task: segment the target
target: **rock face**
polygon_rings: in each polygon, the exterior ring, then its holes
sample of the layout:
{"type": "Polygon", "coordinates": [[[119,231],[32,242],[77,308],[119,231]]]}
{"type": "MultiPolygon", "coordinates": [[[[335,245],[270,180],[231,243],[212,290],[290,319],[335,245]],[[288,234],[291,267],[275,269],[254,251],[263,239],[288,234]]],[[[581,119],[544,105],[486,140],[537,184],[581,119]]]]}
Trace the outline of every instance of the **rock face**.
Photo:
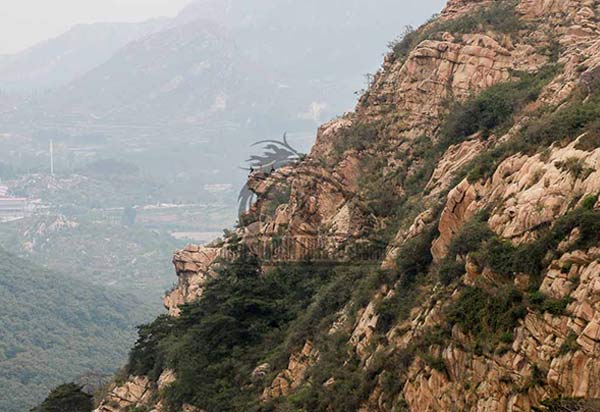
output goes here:
{"type": "MultiPolygon", "coordinates": [[[[356,366],[353,373],[367,376],[360,386],[360,412],[414,411],[534,412],[544,400],[558,398],[600,398],[600,242],[581,239],[587,228],[576,227],[544,253],[539,276],[528,273],[499,274],[475,251],[448,257],[453,241],[469,221],[478,214],[501,244],[515,247],[539,240],[565,216],[579,208],[595,214],[600,208],[600,143],[597,126],[574,128],[580,136],[558,136],[543,148],[526,141],[527,149],[505,149],[542,115],[560,113],[574,102],[594,102],[600,69],[600,0],[520,0],[510,10],[523,25],[506,33],[480,23],[470,24],[468,18],[499,2],[471,0],[450,0],[438,19],[428,23],[416,34],[429,33],[401,56],[390,54],[355,111],[320,127],[312,153],[296,164],[267,173],[255,170],[247,183],[258,199],[233,235],[267,266],[315,259],[315,251],[331,263],[349,262],[352,250],[385,232],[384,256],[369,262],[380,269],[367,294],[361,282],[341,311],[323,316],[317,336],[305,337],[277,363],[264,358],[251,367],[251,388],[268,411],[296,410],[300,398],[317,387],[337,391],[335,376],[316,383],[313,372],[331,359],[323,342],[330,336],[343,336],[336,346],[345,348],[338,368],[356,366]],[[460,104],[498,84],[513,81],[527,73],[535,76],[547,65],[555,69],[527,104],[518,105],[502,127],[456,137],[446,144],[441,130],[450,110],[460,110],[460,104]],[[484,291],[494,298],[508,288],[523,306],[508,331],[503,332],[493,350],[478,348],[476,332],[460,326],[449,310],[470,290],[484,291]],[[370,205],[392,193],[403,213],[390,216],[370,205]],[[439,276],[448,264],[456,276],[446,281],[439,276]],[[481,165],[490,170],[472,176],[469,172],[481,165]],[[340,262],[330,257],[341,252],[340,262]]],[[[174,256],[179,283],[164,299],[172,316],[178,316],[180,305],[201,298],[208,281],[218,275],[216,269],[225,248],[189,246],[174,256]]],[[[176,378],[167,372],[157,383],[140,376],[113,388],[98,412],[120,412],[132,405],[143,405],[149,395],[154,399],[149,406],[161,412],[160,389],[176,378]]],[[[480,311],[471,324],[488,315],[492,309],[480,311]]],[[[329,404],[326,410],[339,411],[337,404],[329,404]]],[[[373,270],[356,264],[356,270],[373,270]]]]}
{"type": "Polygon", "coordinates": [[[212,248],[189,245],[184,249],[175,253],[173,260],[178,278],[178,283],[176,287],[165,296],[163,303],[171,315],[176,316],[180,313],[179,306],[185,303],[191,302],[201,297],[206,284],[215,274],[213,267],[221,252],[221,248],[212,248]]]}
{"type": "MultiPolygon", "coordinates": [[[[405,128],[416,137],[422,134],[430,134],[439,122],[445,111],[443,101],[452,96],[463,99],[492,85],[510,78],[509,69],[520,70],[524,68],[543,64],[543,60],[537,61],[535,54],[527,54],[526,46],[516,47],[509,51],[494,39],[485,34],[464,35],[462,39],[457,39],[449,35],[445,41],[426,40],[413,50],[404,64],[394,63],[375,83],[373,87],[378,93],[378,99],[383,99],[384,104],[399,107],[399,112],[405,114],[405,128]]],[[[368,110],[375,110],[378,106],[370,106],[368,110]]]]}
{"type": "Polygon", "coordinates": [[[530,411],[541,399],[560,395],[566,397],[598,398],[600,394],[597,383],[600,364],[598,356],[598,329],[597,318],[600,307],[597,292],[599,277],[597,258],[599,249],[588,251],[579,251],[566,254],[551,264],[541,290],[557,297],[569,297],[573,301],[568,305],[569,316],[557,316],[534,314],[527,315],[515,332],[515,339],[510,349],[504,354],[491,357],[472,355],[459,347],[467,342],[457,332],[453,336],[454,343],[443,350],[441,354],[447,373],[443,373],[433,370],[418,358],[411,366],[408,379],[404,388],[404,395],[412,410],[427,411],[471,410],[476,411],[530,411]],[[515,394],[514,386],[527,388],[532,372],[532,364],[541,369],[549,383],[549,387],[525,389],[515,394]],[[567,353],[561,348],[567,339],[572,339],[577,345],[576,350],[567,353]],[[579,285],[573,284],[566,278],[570,275],[577,276],[579,285]],[[571,272],[559,274],[568,261],[571,272]],[[469,383],[470,390],[464,390],[465,382],[469,383]]]}
{"type": "MultiPolygon", "coordinates": [[[[160,376],[157,382],[152,382],[149,378],[144,376],[140,377],[131,376],[124,384],[112,384],[108,389],[108,393],[99,406],[94,412],[118,412],[138,409],[147,410],[154,412],[165,412],[161,401],[156,402],[159,392],[175,381],[176,377],[174,371],[167,369],[160,376]]],[[[195,408],[189,405],[184,405],[184,412],[202,412],[195,408]]]]}
{"type": "Polygon", "coordinates": [[[284,396],[289,395],[292,391],[300,386],[304,381],[308,368],[314,365],[318,357],[318,352],[314,347],[312,342],[308,341],[300,352],[292,355],[289,361],[288,367],[277,375],[269,387],[264,390],[261,399],[267,401],[284,396]]]}
{"type": "Polygon", "coordinates": [[[536,238],[537,229],[551,223],[571,209],[586,197],[600,192],[600,147],[591,151],[576,149],[584,135],[564,148],[554,148],[544,153],[533,156],[516,155],[505,160],[499,166],[491,179],[484,184],[478,183],[471,184],[465,179],[450,192],[445,209],[442,213],[439,227],[440,237],[433,243],[433,255],[439,259],[444,256],[448,245],[466,221],[473,217],[476,212],[486,209],[491,210],[490,227],[502,237],[518,242],[524,242],[536,238]],[[585,172],[579,177],[573,175],[573,172],[564,167],[565,161],[580,165],[585,172]]]}
{"type": "Polygon", "coordinates": [[[139,405],[143,405],[149,402],[154,393],[150,380],[146,377],[133,377],[121,386],[114,385],[110,390],[108,395],[97,410],[94,412],[116,412],[121,411],[127,408],[136,407],[139,405]]]}

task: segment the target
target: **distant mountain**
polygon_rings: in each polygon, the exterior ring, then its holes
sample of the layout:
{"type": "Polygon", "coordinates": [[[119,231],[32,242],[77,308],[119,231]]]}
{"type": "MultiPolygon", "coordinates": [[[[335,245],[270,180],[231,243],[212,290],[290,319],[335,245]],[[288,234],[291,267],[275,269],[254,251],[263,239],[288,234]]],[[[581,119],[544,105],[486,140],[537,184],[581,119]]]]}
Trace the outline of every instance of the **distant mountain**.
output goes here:
{"type": "Polygon", "coordinates": [[[52,387],[64,381],[71,381],[87,373],[109,373],[113,371],[113,367],[126,359],[127,348],[132,342],[136,325],[144,321],[153,312],[145,304],[128,295],[117,293],[58,273],[50,272],[29,262],[16,257],[0,249],[0,299],[2,306],[0,313],[0,392],[0,410],[4,412],[24,412],[41,400],[52,387]]]}
{"type": "Polygon", "coordinates": [[[251,67],[251,63],[243,58],[225,29],[213,21],[196,20],[190,23],[172,26],[167,29],[130,43],[105,63],[64,87],[36,102],[46,112],[50,111],[57,118],[64,116],[79,121],[118,123],[123,124],[204,123],[210,118],[223,112],[247,114],[258,106],[265,112],[276,106],[268,101],[275,87],[262,72],[251,67]]]}
{"type": "Polygon", "coordinates": [[[308,117],[313,102],[321,105],[321,117],[331,117],[351,109],[356,97],[353,93],[366,86],[365,74],[374,72],[378,68],[387,43],[398,37],[409,24],[419,24],[442,6],[444,0],[424,0],[420,2],[403,2],[395,0],[252,0],[196,0],[183,10],[175,20],[180,21],[190,21],[201,16],[209,16],[229,29],[243,56],[255,62],[270,72],[278,83],[289,89],[288,98],[295,98],[305,112],[300,114],[308,117]]]}
{"type": "MultiPolygon", "coordinates": [[[[277,119],[283,126],[301,122],[307,127],[352,108],[355,97],[352,92],[366,86],[364,75],[376,69],[386,43],[401,33],[405,24],[424,20],[427,7],[407,4],[393,0],[364,1],[323,0],[256,0],[251,2],[239,0],[198,0],[187,7],[175,18],[163,23],[162,30],[130,42],[119,50],[109,59],[84,75],[51,93],[24,103],[13,115],[13,119],[64,125],[78,124],[111,125],[167,124],[206,125],[215,120],[235,123],[240,127],[269,124],[277,119]]],[[[442,0],[426,0],[434,10],[442,0]]]]}
{"type": "Polygon", "coordinates": [[[0,89],[5,91],[18,92],[34,92],[58,87],[66,84],[101,64],[113,56],[115,52],[131,42],[160,29],[166,23],[167,19],[157,19],[141,23],[102,23],[78,25],[58,37],[45,41],[19,53],[12,55],[0,56],[0,89]]]}

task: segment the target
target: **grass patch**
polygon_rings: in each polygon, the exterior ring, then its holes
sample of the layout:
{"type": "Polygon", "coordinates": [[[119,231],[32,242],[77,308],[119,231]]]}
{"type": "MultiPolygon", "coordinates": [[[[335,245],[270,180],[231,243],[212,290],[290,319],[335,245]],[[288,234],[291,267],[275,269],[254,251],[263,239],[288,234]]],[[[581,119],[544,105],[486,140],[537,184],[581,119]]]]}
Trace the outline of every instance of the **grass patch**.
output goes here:
{"type": "Polygon", "coordinates": [[[526,314],[526,306],[523,294],[511,286],[503,286],[491,292],[479,287],[469,287],[464,290],[459,297],[448,309],[447,318],[450,323],[459,325],[463,331],[470,333],[475,338],[474,347],[475,351],[491,352],[502,341],[502,338],[513,332],[518,323],[526,314]]]}
{"type": "Polygon", "coordinates": [[[381,126],[380,122],[372,122],[360,121],[341,129],[340,134],[334,142],[334,152],[340,157],[347,151],[352,150],[363,151],[381,139],[381,126]]]}
{"type": "Polygon", "coordinates": [[[596,170],[586,166],[585,160],[577,157],[571,157],[563,161],[557,162],[556,165],[560,170],[566,171],[570,173],[574,179],[580,179],[585,180],[588,176],[596,170]]]}
{"type": "Polygon", "coordinates": [[[566,354],[575,352],[579,350],[580,348],[579,344],[577,343],[578,335],[575,333],[571,331],[559,348],[559,355],[564,355],[566,354]]]}
{"type": "MultiPolygon", "coordinates": [[[[556,247],[577,227],[581,234],[569,250],[583,250],[600,242],[600,211],[581,207],[558,219],[554,225],[533,242],[516,246],[494,234],[487,225],[484,215],[478,216],[468,223],[455,238],[450,247],[450,252],[440,266],[439,272],[441,281],[445,284],[449,284],[460,277],[464,271],[459,262],[468,254],[482,267],[489,267],[495,273],[503,277],[507,284],[491,288],[469,287],[462,292],[460,296],[447,310],[448,321],[459,326],[475,338],[474,351],[490,351],[500,344],[508,345],[514,329],[529,310],[559,316],[568,315],[567,308],[572,301],[570,297],[559,299],[549,297],[537,290],[544,269],[557,254],[556,247]],[[529,293],[523,293],[512,286],[512,276],[518,273],[525,273],[532,277],[533,282],[529,293]]],[[[567,340],[565,344],[568,350],[574,343],[567,340]]]]}
{"type": "Polygon", "coordinates": [[[580,207],[559,218],[552,227],[541,233],[537,240],[517,246],[513,245],[510,241],[502,239],[490,230],[484,217],[478,216],[466,224],[450,245],[449,252],[445,260],[448,264],[458,257],[469,254],[481,267],[486,266],[490,268],[497,274],[509,278],[517,273],[523,273],[533,276],[534,279],[539,280],[545,267],[550,263],[550,259],[556,259],[556,249],[559,243],[569,236],[575,228],[579,229],[580,235],[569,250],[584,250],[600,241],[600,211],[588,207],[595,202],[596,197],[592,196],[584,201],[584,207],[580,207]]]}
{"type": "Polygon", "coordinates": [[[596,94],[587,99],[582,96],[579,97],[565,107],[555,112],[544,114],[536,120],[532,121],[525,130],[523,134],[523,140],[527,142],[529,147],[534,148],[542,146],[548,146],[555,142],[564,140],[571,141],[583,134],[588,129],[594,130],[598,127],[597,120],[600,115],[600,94],[596,94]]]}
{"type": "Polygon", "coordinates": [[[529,306],[534,309],[542,313],[549,313],[555,316],[561,316],[567,314],[566,308],[573,301],[572,298],[568,297],[560,299],[551,298],[538,291],[530,294],[529,297],[529,306]]]}

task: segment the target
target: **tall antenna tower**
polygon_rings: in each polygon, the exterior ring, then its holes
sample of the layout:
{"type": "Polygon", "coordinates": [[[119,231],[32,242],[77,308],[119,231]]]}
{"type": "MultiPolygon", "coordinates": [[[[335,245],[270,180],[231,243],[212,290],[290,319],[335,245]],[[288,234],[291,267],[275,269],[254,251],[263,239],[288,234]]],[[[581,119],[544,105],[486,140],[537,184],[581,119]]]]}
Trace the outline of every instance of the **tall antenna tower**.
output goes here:
{"type": "Polygon", "coordinates": [[[51,176],[54,176],[54,152],[53,145],[53,141],[51,138],[50,143],[50,168],[51,176]]]}

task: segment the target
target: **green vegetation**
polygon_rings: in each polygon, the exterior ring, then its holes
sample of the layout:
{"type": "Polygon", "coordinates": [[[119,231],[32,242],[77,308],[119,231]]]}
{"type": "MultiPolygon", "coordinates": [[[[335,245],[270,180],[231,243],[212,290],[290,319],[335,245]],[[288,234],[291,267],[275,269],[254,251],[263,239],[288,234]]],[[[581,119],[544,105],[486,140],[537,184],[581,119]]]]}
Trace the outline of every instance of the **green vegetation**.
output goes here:
{"type": "MultiPolygon", "coordinates": [[[[479,156],[471,162],[468,175],[471,182],[491,176],[493,172],[501,161],[516,153],[534,154],[543,149],[547,150],[553,144],[565,145],[584,134],[577,146],[580,150],[594,150],[597,146],[600,126],[597,120],[600,115],[600,81],[596,78],[598,74],[592,74],[592,80],[578,89],[567,102],[563,104],[556,110],[548,110],[532,113],[532,118],[521,132],[512,139],[479,156]]],[[[558,165],[578,179],[587,177],[593,170],[587,167],[579,161],[573,160],[558,165]]],[[[538,90],[552,78],[555,68],[549,66],[533,78],[537,79],[531,84],[538,90]]]]}
{"type": "Polygon", "coordinates": [[[566,309],[568,304],[572,303],[572,299],[570,298],[557,299],[551,298],[538,291],[529,294],[529,307],[542,313],[547,312],[555,316],[567,315],[566,309]]]}
{"type": "Polygon", "coordinates": [[[410,51],[421,42],[427,39],[435,39],[437,34],[447,32],[456,36],[471,33],[478,33],[490,31],[500,33],[511,34],[515,33],[524,28],[524,24],[520,19],[515,11],[515,2],[511,0],[502,0],[494,2],[491,6],[485,6],[474,12],[463,15],[455,19],[444,21],[439,21],[428,24],[416,31],[409,27],[406,28],[399,41],[389,44],[396,59],[404,60],[410,51]]]}
{"type": "Polygon", "coordinates": [[[0,394],[0,409],[4,412],[23,412],[41,401],[51,388],[63,382],[72,380],[83,374],[94,370],[109,374],[126,359],[126,349],[134,341],[135,325],[143,321],[152,314],[152,310],[145,304],[128,295],[120,294],[102,287],[57,273],[53,273],[0,250],[0,300],[4,307],[0,314],[0,386],[3,390],[0,394]]]}
{"type": "Polygon", "coordinates": [[[574,98],[573,101],[557,111],[543,114],[538,119],[533,121],[524,131],[523,139],[533,147],[548,146],[555,142],[564,140],[571,141],[578,137],[588,130],[594,132],[598,129],[597,120],[600,115],[600,94],[597,90],[590,95],[581,93],[574,98]]]}
{"type": "Polygon", "coordinates": [[[304,386],[298,393],[289,398],[289,402],[294,410],[299,410],[315,412],[340,412],[357,410],[361,402],[367,396],[372,383],[368,381],[369,374],[362,371],[360,363],[356,356],[350,355],[350,348],[347,342],[349,336],[343,333],[337,333],[332,336],[324,338],[320,346],[323,350],[317,367],[311,368],[309,372],[309,378],[316,384],[304,386]]]}
{"type": "Polygon", "coordinates": [[[408,57],[409,53],[413,50],[413,48],[426,38],[412,26],[406,26],[401,34],[397,40],[389,43],[388,46],[391,50],[395,58],[400,60],[404,60],[408,57]]]}
{"type": "Polygon", "coordinates": [[[580,158],[575,157],[571,157],[563,161],[557,162],[556,165],[558,168],[564,171],[568,171],[572,175],[574,179],[580,179],[585,180],[588,176],[596,170],[591,168],[586,167],[585,160],[580,158]]]}
{"type": "Polygon", "coordinates": [[[327,332],[346,304],[353,302],[349,315],[352,316],[369,301],[375,288],[381,284],[382,273],[376,272],[372,276],[372,268],[359,266],[358,267],[341,266],[329,268],[334,271],[331,280],[322,286],[314,296],[311,303],[301,315],[291,326],[286,338],[284,356],[300,349],[306,340],[314,339],[321,334],[327,332]]]}
{"type": "Polygon", "coordinates": [[[360,151],[364,150],[381,138],[380,122],[366,122],[360,121],[342,129],[339,136],[334,143],[334,150],[339,156],[349,150],[356,150],[360,151]]]}
{"type": "Polygon", "coordinates": [[[438,234],[436,225],[432,225],[421,234],[405,242],[398,253],[396,261],[397,272],[391,279],[387,279],[387,284],[393,284],[394,292],[392,296],[379,302],[376,309],[380,317],[377,326],[378,332],[385,334],[399,321],[409,318],[410,310],[414,307],[418,294],[417,285],[422,283],[423,278],[427,276],[433,257],[431,253],[431,244],[438,234]]]}
{"type": "Polygon", "coordinates": [[[384,218],[394,216],[399,208],[399,195],[397,192],[397,186],[399,183],[394,175],[385,175],[383,172],[386,160],[372,156],[367,156],[362,161],[363,168],[368,172],[361,176],[359,183],[361,198],[362,203],[365,209],[376,216],[384,218]]]}
{"type": "MultiPolygon", "coordinates": [[[[514,123],[514,115],[528,104],[533,102],[538,98],[541,91],[555,76],[559,67],[555,65],[547,65],[535,74],[520,72],[513,73],[514,80],[492,86],[481,93],[462,103],[458,103],[451,108],[441,127],[441,139],[427,154],[426,158],[433,159],[433,165],[450,145],[460,143],[470,136],[479,132],[485,138],[492,134],[500,135],[514,123]]],[[[509,156],[519,152],[531,153],[548,146],[554,141],[559,139],[554,135],[548,139],[528,136],[539,130],[537,119],[516,137],[505,143],[500,144],[476,157],[464,170],[464,175],[458,177],[466,176],[471,183],[491,176],[496,169],[498,164],[509,156]]],[[[547,134],[553,133],[551,126],[547,134]]],[[[543,124],[543,120],[539,120],[539,125],[543,124]]]]}
{"type": "Polygon", "coordinates": [[[257,259],[246,253],[241,253],[239,260],[224,267],[218,278],[209,285],[200,301],[182,307],[182,315],[176,319],[161,317],[151,324],[140,328],[140,337],[130,355],[129,372],[137,374],[148,374],[155,378],[167,367],[175,369],[178,380],[165,391],[166,399],[173,408],[185,403],[190,403],[210,411],[225,411],[246,410],[256,398],[258,388],[250,386],[251,372],[257,365],[269,360],[281,367],[291,351],[297,350],[318,323],[332,311],[337,311],[349,298],[344,289],[351,293],[352,285],[345,276],[341,282],[332,267],[308,264],[284,266],[261,275],[257,259]],[[274,348],[280,348],[279,357],[272,352],[274,348]]]}
{"type": "Polygon", "coordinates": [[[492,351],[506,334],[512,334],[513,329],[518,325],[518,321],[524,317],[527,313],[523,295],[513,287],[505,286],[489,292],[479,287],[468,287],[462,292],[460,297],[449,309],[447,319],[453,324],[458,324],[464,331],[468,331],[475,339],[474,351],[492,351]]]}
{"type": "MultiPolygon", "coordinates": [[[[592,209],[598,196],[590,196],[583,201],[583,206],[557,221],[553,227],[541,228],[541,236],[534,242],[517,246],[498,237],[487,225],[487,216],[483,212],[464,227],[451,244],[448,259],[433,267],[429,250],[435,233],[428,232],[406,243],[399,254],[397,274],[376,280],[377,286],[386,283],[395,289],[391,296],[378,302],[376,311],[380,315],[374,342],[385,340],[385,334],[408,315],[419,295],[417,280],[426,279],[431,270],[437,272],[443,284],[450,285],[464,273],[465,258],[468,254],[480,267],[488,266],[498,276],[497,284],[479,285],[462,290],[458,298],[445,311],[449,327],[456,324],[473,337],[472,350],[478,353],[509,350],[515,328],[529,311],[546,312],[556,316],[565,315],[570,299],[552,299],[537,291],[542,274],[558,244],[577,227],[583,232],[572,248],[586,247],[599,241],[600,214],[592,209]],[[530,274],[531,290],[523,291],[513,286],[513,276],[518,273],[530,274]]],[[[365,152],[363,159],[364,180],[360,182],[361,194],[369,211],[384,221],[395,221],[412,215],[411,205],[418,200],[437,160],[451,144],[460,143],[474,133],[481,132],[483,137],[502,133],[512,126],[515,114],[537,99],[542,89],[556,75],[557,66],[547,66],[537,74],[513,73],[514,81],[497,85],[453,108],[443,125],[440,140],[434,143],[427,135],[415,140],[407,157],[402,159],[406,169],[385,174],[386,162],[365,152]],[[396,193],[388,188],[405,188],[405,193],[396,193]]],[[[490,176],[500,161],[517,152],[531,153],[561,138],[526,140],[533,129],[527,126],[516,138],[477,157],[458,178],[468,177],[471,182],[490,176]]],[[[449,328],[428,331],[407,350],[392,355],[395,364],[407,366],[418,355],[434,369],[444,373],[446,367],[441,359],[433,355],[432,348],[443,346],[450,338],[449,328]]],[[[351,382],[340,377],[340,391],[344,393],[351,388],[357,393],[367,393],[372,381],[371,376],[403,376],[402,366],[396,368],[374,367],[369,373],[356,376],[352,360],[344,366],[346,376],[355,376],[351,382]]],[[[325,382],[315,378],[320,384],[305,388],[293,397],[290,409],[321,410],[331,394],[325,382]]],[[[359,142],[349,138],[350,145],[342,147],[363,150],[375,146],[386,131],[378,128],[370,139],[359,142]]],[[[565,162],[563,167],[575,176],[580,178],[590,171],[580,162],[565,162]]],[[[325,368],[310,376],[331,378],[335,373],[335,363],[320,363],[316,368],[325,368]]],[[[529,385],[535,386],[545,383],[535,373],[529,385]]],[[[352,408],[359,400],[348,396],[345,408],[352,408]]],[[[394,379],[386,379],[386,386],[394,393],[394,379]]],[[[567,106],[583,104],[583,100],[572,103],[556,111],[573,110],[567,106]]],[[[595,140],[591,138],[579,144],[592,147],[595,140]]],[[[566,340],[564,350],[573,350],[573,343],[566,340]]],[[[406,38],[414,39],[417,34],[408,32],[406,38]]],[[[328,348],[323,342],[319,348],[328,348]]],[[[547,115],[538,111],[537,116],[547,115]]]]}
{"type": "Polygon", "coordinates": [[[391,330],[391,328],[399,322],[408,318],[411,310],[414,306],[416,299],[417,293],[415,289],[411,287],[395,287],[393,296],[380,302],[376,309],[379,316],[379,319],[377,323],[377,331],[384,334],[391,330]]]}
{"type": "MultiPolygon", "coordinates": [[[[481,132],[485,136],[510,126],[516,112],[537,99],[542,89],[556,75],[557,67],[552,65],[544,68],[535,74],[521,72],[513,73],[515,80],[493,86],[479,95],[453,107],[441,127],[440,139],[436,142],[426,135],[412,141],[410,151],[402,161],[402,166],[394,171],[387,171],[387,159],[365,153],[361,160],[364,172],[359,182],[361,199],[366,210],[375,216],[388,222],[379,234],[383,236],[383,241],[389,241],[397,231],[399,222],[404,221],[418,209],[419,198],[431,176],[438,161],[450,146],[461,142],[474,133],[481,132]]],[[[345,150],[352,147],[362,150],[367,147],[375,145],[386,132],[378,122],[368,126],[361,124],[348,128],[337,150],[345,150]],[[369,138],[357,140],[363,135],[369,138]]],[[[494,171],[498,162],[520,146],[507,144],[478,156],[465,170],[469,180],[473,182],[488,176],[494,171]]],[[[447,265],[447,270],[452,269],[447,265]]]]}
{"type": "Polygon", "coordinates": [[[575,146],[576,149],[581,150],[588,151],[592,151],[600,147],[600,123],[595,122],[588,125],[586,129],[586,134],[580,138],[578,142],[575,146]]]}
{"type": "Polygon", "coordinates": [[[370,299],[375,289],[384,281],[389,281],[388,274],[368,267],[354,267],[339,265],[320,265],[308,262],[294,265],[283,265],[265,273],[260,273],[258,261],[247,253],[241,253],[239,259],[224,266],[216,279],[210,283],[200,301],[183,306],[180,318],[161,317],[151,324],[140,327],[138,341],[130,355],[128,373],[148,375],[156,379],[165,368],[173,368],[179,379],[163,391],[170,407],[175,411],[182,403],[190,403],[209,411],[268,411],[276,403],[283,402],[296,409],[325,412],[333,402],[335,411],[355,410],[374,383],[375,372],[365,374],[358,360],[353,358],[347,361],[349,337],[344,329],[332,334],[327,333],[343,309],[351,319],[370,299]],[[313,341],[320,352],[318,366],[309,370],[310,380],[320,384],[306,386],[290,397],[274,400],[272,404],[261,405],[256,401],[263,388],[275,376],[271,374],[262,381],[253,381],[251,375],[257,365],[268,362],[274,372],[286,367],[289,356],[302,348],[307,340],[313,341]],[[333,376],[335,382],[324,385],[333,376]]]}
{"type": "Polygon", "coordinates": [[[479,213],[462,227],[458,234],[454,236],[449,246],[447,256],[440,264],[438,268],[438,275],[441,282],[446,285],[451,283],[464,274],[465,268],[464,258],[468,255],[481,249],[483,245],[495,236],[493,232],[487,224],[487,213],[479,213]]]}
{"type": "Polygon", "coordinates": [[[579,229],[580,235],[571,247],[571,250],[585,249],[600,241],[600,211],[589,208],[589,204],[597,197],[592,196],[590,201],[584,201],[585,207],[578,208],[557,220],[552,227],[543,232],[537,240],[517,246],[506,240],[501,239],[490,230],[483,216],[478,216],[467,223],[451,244],[446,263],[453,262],[457,256],[469,254],[482,266],[488,266],[498,275],[509,277],[517,273],[524,273],[530,275],[535,279],[539,280],[543,270],[551,259],[555,258],[555,251],[559,243],[569,236],[575,228],[579,229]]]}
{"type": "MultiPolygon", "coordinates": [[[[245,252],[233,263],[223,265],[217,278],[211,281],[200,301],[184,305],[180,318],[160,317],[152,323],[140,327],[138,341],[131,352],[127,372],[157,379],[166,368],[174,369],[178,379],[163,391],[169,408],[175,412],[185,402],[209,411],[271,411],[284,402],[282,410],[323,412],[356,410],[381,375],[387,391],[397,394],[400,378],[418,355],[434,370],[445,373],[446,365],[433,349],[442,347],[450,337],[450,328],[456,324],[473,338],[473,350],[480,353],[506,349],[513,339],[514,329],[529,310],[564,315],[570,301],[553,299],[535,290],[542,273],[558,244],[577,227],[582,233],[573,248],[584,247],[600,241],[600,212],[593,210],[596,196],[585,199],[581,208],[558,220],[554,226],[543,229],[540,237],[532,243],[516,246],[494,234],[487,225],[487,216],[481,214],[463,227],[450,246],[448,257],[438,266],[432,266],[431,244],[437,233],[435,223],[420,235],[404,243],[397,259],[398,272],[388,273],[370,268],[318,265],[310,262],[282,266],[262,274],[257,259],[245,252]],[[446,309],[447,326],[427,330],[407,348],[390,355],[390,366],[376,356],[365,370],[348,345],[349,333],[344,328],[328,334],[333,322],[343,314],[351,319],[372,299],[375,291],[385,283],[395,292],[376,303],[379,316],[374,344],[384,342],[386,333],[409,315],[419,296],[419,285],[435,269],[444,285],[450,285],[462,275],[467,254],[480,266],[490,267],[498,283],[464,288],[446,309]],[[260,406],[256,400],[262,389],[307,340],[313,341],[320,354],[318,364],[308,370],[309,383],[289,397],[260,406]],[[533,280],[531,290],[522,291],[513,286],[513,276],[518,273],[529,274],[533,280]],[[267,361],[273,373],[258,382],[252,379],[253,368],[267,361]]],[[[548,67],[537,74],[513,73],[514,81],[497,85],[452,108],[442,127],[439,142],[425,135],[415,141],[406,160],[404,169],[386,173],[389,160],[370,155],[368,150],[382,141],[386,131],[380,122],[360,122],[343,129],[333,148],[339,157],[348,150],[363,151],[364,176],[359,183],[365,210],[385,223],[373,230],[388,237],[398,229],[392,222],[410,219],[419,209],[418,202],[438,160],[450,145],[459,143],[479,131],[484,139],[513,125],[515,114],[539,97],[540,91],[556,73],[556,67],[548,67]]],[[[532,152],[551,143],[595,127],[593,120],[600,112],[590,101],[581,98],[552,113],[537,112],[539,119],[531,123],[516,139],[476,158],[465,173],[471,182],[488,177],[500,160],[517,151],[532,152]],[[547,127],[554,124],[558,134],[547,127]]],[[[523,26],[514,12],[512,1],[504,1],[466,17],[433,25],[420,32],[406,32],[402,42],[393,47],[397,58],[405,58],[411,48],[423,38],[442,31],[458,34],[484,30],[513,34],[523,26]]],[[[278,206],[289,201],[289,188],[281,187],[267,199],[264,212],[271,216],[278,206]]],[[[568,160],[559,165],[578,179],[590,171],[580,161],[568,160]]],[[[530,385],[535,386],[543,383],[541,370],[534,365],[530,385]]],[[[571,335],[565,340],[561,352],[577,350],[571,335]]],[[[592,135],[580,145],[588,148],[595,144],[597,135],[592,135]]]]}
{"type": "Polygon", "coordinates": [[[566,355],[564,354],[575,352],[581,348],[577,342],[578,336],[575,332],[571,331],[559,348],[559,354],[562,355],[566,355]]]}
{"type": "MultiPolygon", "coordinates": [[[[570,250],[585,249],[600,241],[600,211],[588,208],[598,199],[593,195],[590,201],[584,201],[584,206],[577,209],[560,218],[533,242],[516,246],[509,242],[498,237],[487,225],[485,214],[480,214],[466,224],[450,245],[448,257],[439,265],[438,271],[441,281],[445,284],[450,284],[464,273],[464,259],[467,254],[481,267],[489,267],[496,274],[500,276],[496,285],[470,287],[462,291],[460,297],[448,308],[447,317],[450,324],[457,324],[475,338],[474,351],[491,351],[501,343],[510,344],[512,331],[529,310],[560,316],[567,314],[567,307],[571,302],[571,298],[557,299],[546,296],[537,289],[544,269],[556,256],[556,249],[559,243],[569,236],[576,227],[580,233],[570,250]],[[528,293],[523,293],[512,286],[512,277],[518,273],[524,273],[530,275],[532,281],[528,293]]],[[[573,350],[573,342],[567,339],[560,352],[573,350]]]]}
{"type": "Polygon", "coordinates": [[[496,129],[512,124],[512,116],[530,102],[537,100],[542,89],[556,74],[556,66],[547,66],[535,75],[523,72],[514,73],[516,80],[494,85],[464,103],[458,103],[452,108],[442,127],[441,134],[447,145],[458,143],[476,132],[481,132],[485,138],[496,129]]]}
{"type": "Polygon", "coordinates": [[[56,216],[33,216],[14,222],[3,224],[3,228],[0,232],[0,245],[12,254],[25,255],[29,259],[51,269],[83,280],[99,286],[110,284],[112,288],[132,294],[154,306],[156,311],[160,310],[160,300],[163,292],[172,285],[174,278],[174,270],[171,262],[173,250],[184,246],[186,241],[177,241],[164,231],[150,230],[139,224],[127,226],[122,223],[118,213],[112,221],[103,216],[90,216],[62,219],[56,216]],[[33,247],[24,251],[23,245],[30,242],[33,247]]]}
{"type": "Polygon", "coordinates": [[[72,383],[62,385],[53,390],[42,404],[32,409],[31,412],[91,412],[93,408],[92,396],[83,392],[81,387],[72,383]]]}
{"type": "Polygon", "coordinates": [[[431,244],[438,234],[436,226],[432,226],[422,234],[405,242],[400,251],[396,262],[398,270],[401,276],[401,280],[403,284],[408,285],[412,283],[416,278],[420,274],[426,273],[433,259],[431,252],[431,244]]]}
{"type": "Polygon", "coordinates": [[[492,31],[500,33],[515,33],[524,28],[524,25],[518,16],[515,10],[516,2],[512,0],[497,0],[490,6],[483,7],[475,12],[466,14],[458,18],[441,23],[437,30],[449,32],[453,34],[460,34],[492,31]]]}

